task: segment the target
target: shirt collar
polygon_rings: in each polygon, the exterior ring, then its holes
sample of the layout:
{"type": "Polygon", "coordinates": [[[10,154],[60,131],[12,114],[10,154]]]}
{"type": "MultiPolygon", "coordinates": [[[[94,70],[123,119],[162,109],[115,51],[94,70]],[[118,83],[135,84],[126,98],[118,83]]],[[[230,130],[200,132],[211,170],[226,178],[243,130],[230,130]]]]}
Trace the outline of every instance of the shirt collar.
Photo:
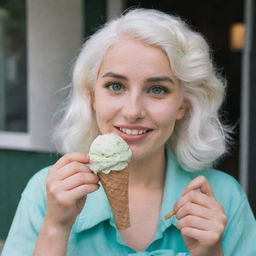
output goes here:
{"type": "MultiPolygon", "coordinates": [[[[168,227],[176,222],[176,217],[174,216],[169,219],[165,220],[164,216],[172,210],[175,203],[180,198],[182,193],[184,189],[191,180],[190,174],[182,169],[176,159],[173,153],[169,142],[166,146],[167,163],[165,184],[162,204],[160,214],[160,234],[168,227]]],[[[112,224],[114,223],[111,208],[103,188],[101,185],[100,189],[93,193],[88,195],[87,197],[85,206],[77,218],[74,228],[76,232],[80,232],[89,229],[102,222],[106,220],[110,219],[112,224]]]]}
{"type": "Polygon", "coordinates": [[[180,199],[183,191],[188,184],[192,179],[189,172],[183,170],[179,163],[177,161],[172,150],[170,143],[166,144],[167,165],[166,170],[166,174],[164,190],[163,199],[160,214],[160,223],[161,233],[168,227],[173,224],[176,226],[176,217],[174,216],[166,220],[164,219],[165,215],[169,213],[173,208],[176,201],[180,199]]]}
{"type": "Polygon", "coordinates": [[[88,195],[87,196],[86,202],[84,207],[78,217],[75,223],[74,228],[76,232],[80,232],[89,229],[106,220],[113,218],[113,216],[110,205],[107,198],[103,188],[101,184],[101,187],[95,192],[88,195]]]}

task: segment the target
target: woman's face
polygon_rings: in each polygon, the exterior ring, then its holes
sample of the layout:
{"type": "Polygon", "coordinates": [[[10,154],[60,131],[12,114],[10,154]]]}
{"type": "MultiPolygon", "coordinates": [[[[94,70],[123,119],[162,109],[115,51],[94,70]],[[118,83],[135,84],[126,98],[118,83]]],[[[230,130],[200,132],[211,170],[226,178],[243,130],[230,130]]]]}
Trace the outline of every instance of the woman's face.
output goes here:
{"type": "Polygon", "coordinates": [[[122,39],[108,49],[101,64],[96,83],[93,98],[93,107],[95,111],[98,126],[102,134],[113,133],[122,137],[129,145],[133,153],[133,161],[136,161],[154,157],[164,152],[164,144],[170,137],[173,131],[176,120],[183,118],[185,111],[183,105],[183,95],[181,90],[179,81],[172,72],[168,59],[163,51],[158,48],[146,45],[138,41],[122,39]]]}

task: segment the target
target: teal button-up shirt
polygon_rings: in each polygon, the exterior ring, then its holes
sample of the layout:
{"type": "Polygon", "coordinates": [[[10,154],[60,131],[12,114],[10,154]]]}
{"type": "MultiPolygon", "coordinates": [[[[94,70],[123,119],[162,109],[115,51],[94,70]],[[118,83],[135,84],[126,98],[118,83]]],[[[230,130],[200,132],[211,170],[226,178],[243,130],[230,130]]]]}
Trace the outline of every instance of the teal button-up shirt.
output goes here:
{"type": "MultiPolygon", "coordinates": [[[[134,256],[186,256],[190,255],[180,232],[176,227],[176,217],[174,216],[167,220],[163,218],[173,207],[175,203],[181,196],[183,190],[192,179],[199,175],[204,175],[208,180],[214,192],[216,199],[223,205],[228,221],[222,241],[222,246],[225,256],[234,256],[239,255],[252,256],[256,256],[256,222],[245,194],[235,179],[225,173],[211,169],[202,172],[190,173],[185,171],[180,167],[172,153],[170,146],[166,146],[167,158],[167,163],[166,178],[163,198],[157,232],[152,240],[144,251],[138,252],[128,247],[125,243],[116,227],[111,209],[102,187],[94,193],[88,195],[85,206],[77,218],[72,228],[68,243],[68,256],[121,256],[125,255],[134,256]]],[[[32,255],[36,240],[45,214],[46,206],[46,197],[45,182],[49,167],[45,168],[32,177],[23,193],[4,248],[2,256],[27,256],[32,255]]]]}

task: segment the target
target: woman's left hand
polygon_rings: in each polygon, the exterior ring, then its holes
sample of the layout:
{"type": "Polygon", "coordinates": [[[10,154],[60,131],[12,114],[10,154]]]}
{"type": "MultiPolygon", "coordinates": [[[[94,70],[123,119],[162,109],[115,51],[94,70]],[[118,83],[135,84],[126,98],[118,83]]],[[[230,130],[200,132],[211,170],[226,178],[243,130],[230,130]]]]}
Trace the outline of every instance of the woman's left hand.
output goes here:
{"type": "Polygon", "coordinates": [[[181,199],[177,201],[174,207],[178,221],[176,226],[180,229],[187,247],[189,249],[191,256],[218,256],[223,255],[221,245],[222,236],[224,232],[227,221],[222,205],[216,201],[212,190],[207,180],[204,176],[198,176],[190,182],[183,192],[181,199]]]}

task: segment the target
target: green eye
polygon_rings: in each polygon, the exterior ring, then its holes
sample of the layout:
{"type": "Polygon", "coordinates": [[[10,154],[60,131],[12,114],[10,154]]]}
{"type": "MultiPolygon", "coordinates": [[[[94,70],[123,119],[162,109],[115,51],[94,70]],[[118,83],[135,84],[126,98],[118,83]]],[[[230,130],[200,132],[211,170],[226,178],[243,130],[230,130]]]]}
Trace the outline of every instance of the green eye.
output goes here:
{"type": "Polygon", "coordinates": [[[159,86],[153,86],[155,87],[151,87],[149,91],[150,93],[158,95],[164,94],[168,92],[168,91],[165,87],[159,86]]]}
{"type": "Polygon", "coordinates": [[[120,91],[124,89],[123,87],[120,83],[112,82],[110,83],[109,83],[105,86],[108,88],[113,91],[120,91]]]}

